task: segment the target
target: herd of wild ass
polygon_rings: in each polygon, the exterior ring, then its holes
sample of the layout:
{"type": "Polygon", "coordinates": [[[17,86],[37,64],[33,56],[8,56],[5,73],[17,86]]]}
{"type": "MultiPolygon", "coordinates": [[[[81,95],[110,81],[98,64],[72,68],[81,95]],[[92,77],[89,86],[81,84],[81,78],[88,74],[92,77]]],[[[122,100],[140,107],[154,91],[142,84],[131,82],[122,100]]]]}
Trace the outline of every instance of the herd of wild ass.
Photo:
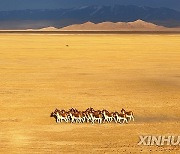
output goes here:
{"type": "Polygon", "coordinates": [[[96,123],[103,123],[107,122],[108,123],[112,122],[119,123],[127,123],[132,120],[133,122],[134,120],[134,116],[132,111],[127,112],[127,111],[124,110],[126,109],[122,109],[120,113],[118,112],[110,112],[104,109],[105,110],[94,110],[94,109],[90,107],[84,111],[80,111],[74,108],[69,109],[68,111],[56,109],[54,110],[56,111],[52,112],[50,116],[55,118],[57,123],[60,123],[64,121],[64,122],[69,123],[67,122],[74,123],[82,123],[86,122],[89,123],[89,122],[93,124],[96,123]]]}

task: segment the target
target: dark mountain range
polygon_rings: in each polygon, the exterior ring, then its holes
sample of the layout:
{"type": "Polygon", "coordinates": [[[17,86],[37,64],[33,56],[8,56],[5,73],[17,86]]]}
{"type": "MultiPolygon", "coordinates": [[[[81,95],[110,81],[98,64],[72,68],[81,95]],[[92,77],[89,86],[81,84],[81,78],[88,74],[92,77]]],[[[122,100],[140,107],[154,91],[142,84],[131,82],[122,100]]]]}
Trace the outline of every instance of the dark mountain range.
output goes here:
{"type": "Polygon", "coordinates": [[[161,7],[165,7],[173,9],[178,10],[180,11],[180,0],[0,0],[0,11],[20,10],[31,9],[31,10],[36,9],[50,9],[69,8],[96,5],[100,6],[107,5],[105,6],[122,5],[133,5],[140,6],[157,7],[157,8],[161,7]]]}
{"type": "Polygon", "coordinates": [[[139,7],[132,5],[123,6],[119,5],[117,6],[89,6],[79,7],[68,9],[62,9],[48,10],[44,9],[36,10],[26,10],[4,11],[0,11],[0,29],[20,29],[39,28],[51,26],[57,27],[59,28],[73,24],[80,24],[89,21],[96,23],[104,22],[108,21],[113,22],[127,22],[134,21],[140,19],[149,22],[168,27],[180,27],[180,12],[172,9],[164,8],[139,7]]]}

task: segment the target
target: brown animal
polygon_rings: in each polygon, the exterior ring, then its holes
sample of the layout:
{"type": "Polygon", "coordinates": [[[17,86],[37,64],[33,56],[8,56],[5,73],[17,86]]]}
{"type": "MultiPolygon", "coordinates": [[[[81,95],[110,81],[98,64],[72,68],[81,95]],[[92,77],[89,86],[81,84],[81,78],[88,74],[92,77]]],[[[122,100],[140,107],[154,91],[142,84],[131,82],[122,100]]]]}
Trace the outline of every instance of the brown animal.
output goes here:
{"type": "Polygon", "coordinates": [[[126,114],[115,112],[114,115],[116,118],[116,123],[119,122],[120,123],[124,123],[124,122],[128,123],[127,119],[126,114]],[[123,120],[122,122],[120,121],[123,120]]]}
{"type": "Polygon", "coordinates": [[[102,109],[103,120],[104,118],[103,124],[104,122],[108,122],[109,123],[110,121],[111,123],[114,118],[113,113],[109,113],[108,111],[104,109],[103,111],[102,109]]]}
{"type": "Polygon", "coordinates": [[[127,118],[128,120],[129,118],[129,121],[133,120],[134,122],[134,116],[132,111],[130,111],[126,112],[125,109],[122,108],[121,113],[125,114],[127,118]]]}
{"type": "Polygon", "coordinates": [[[100,110],[96,111],[95,111],[91,113],[90,112],[91,122],[94,124],[97,120],[98,123],[102,123],[102,120],[103,116],[100,110]]]}

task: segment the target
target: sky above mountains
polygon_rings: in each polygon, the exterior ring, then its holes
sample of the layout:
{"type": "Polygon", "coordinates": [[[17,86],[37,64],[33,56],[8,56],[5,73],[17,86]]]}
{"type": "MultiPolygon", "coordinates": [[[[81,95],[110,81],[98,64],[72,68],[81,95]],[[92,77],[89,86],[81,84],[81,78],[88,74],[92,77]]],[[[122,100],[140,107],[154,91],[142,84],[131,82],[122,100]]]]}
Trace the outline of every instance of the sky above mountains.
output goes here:
{"type": "Polygon", "coordinates": [[[33,9],[50,9],[67,8],[78,7],[82,6],[95,5],[101,5],[99,6],[106,5],[112,5],[116,4],[123,5],[134,5],[141,6],[160,7],[165,7],[175,9],[180,11],[180,0],[0,0],[0,11],[16,10],[33,9]]]}

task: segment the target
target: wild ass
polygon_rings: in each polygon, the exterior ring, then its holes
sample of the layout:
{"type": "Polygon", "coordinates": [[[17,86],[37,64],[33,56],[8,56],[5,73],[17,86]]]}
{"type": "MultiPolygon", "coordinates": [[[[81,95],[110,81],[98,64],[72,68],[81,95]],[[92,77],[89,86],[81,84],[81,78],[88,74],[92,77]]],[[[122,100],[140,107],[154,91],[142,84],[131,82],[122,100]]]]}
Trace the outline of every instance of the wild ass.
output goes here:
{"type": "Polygon", "coordinates": [[[128,123],[126,116],[126,114],[115,112],[114,115],[116,118],[116,123],[119,122],[119,123],[124,123],[124,122],[128,123]],[[122,119],[122,122],[121,121],[122,119]]]}
{"type": "Polygon", "coordinates": [[[110,121],[111,123],[114,118],[113,113],[109,113],[108,111],[104,109],[103,111],[102,109],[103,120],[104,118],[103,124],[105,121],[109,123],[110,121]]]}
{"type": "Polygon", "coordinates": [[[132,111],[130,111],[126,112],[125,109],[122,108],[121,113],[125,114],[128,120],[128,117],[130,122],[132,118],[133,122],[134,120],[134,116],[132,111]]]}
{"type": "Polygon", "coordinates": [[[98,123],[102,123],[102,120],[103,116],[100,110],[96,111],[95,111],[91,113],[90,112],[91,120],[92,124],[94,124],[97,120],[98,123]]]}
{"type": "Polygon", "coordinates": [[[66,122],[68,122],[68,120],[66,112],[63,110],[61,111],[57,109],[55,109],[55,111],[51,113],[51,116],[56,116],[56,122],[59,123],[63,121],[64,120],[66,122]]]}

